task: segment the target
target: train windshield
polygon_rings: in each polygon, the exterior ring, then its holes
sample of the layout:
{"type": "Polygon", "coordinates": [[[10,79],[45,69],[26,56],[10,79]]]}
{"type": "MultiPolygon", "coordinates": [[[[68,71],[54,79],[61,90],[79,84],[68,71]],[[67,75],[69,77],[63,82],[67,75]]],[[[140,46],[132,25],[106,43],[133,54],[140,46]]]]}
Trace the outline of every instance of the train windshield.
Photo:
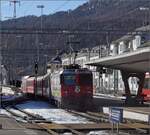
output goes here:
{"type": "Polygon", "coordinates": [[[91,85],[92,83],[92,78],[91,74],[80,74],[79,77],[79,84],[82,85],[88,85],[86,84],[91,85]]]}
{"type": "Polygon", "coordinates": [[[144,89],[150,89],[150,78],[145,78],[144,87],[144,89]]]}
{"type": "Polygon", "coordinates": [[[73,74],[66,74],[68,75],[64,75],[63,78],[64,82],[63,80],[64,84],[65,85],[75,85],[75,81],[76,83],[75,79],[75,75],[73,74]]]}

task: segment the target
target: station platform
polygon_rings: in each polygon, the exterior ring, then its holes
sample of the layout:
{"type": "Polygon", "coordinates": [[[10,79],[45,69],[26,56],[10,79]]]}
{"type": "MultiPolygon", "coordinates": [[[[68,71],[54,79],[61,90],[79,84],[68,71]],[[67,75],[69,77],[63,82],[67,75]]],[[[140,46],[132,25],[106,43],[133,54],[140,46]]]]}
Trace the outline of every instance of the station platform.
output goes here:
{"type": "Polygon", "coordinates": [[[123,100],[119,98],[114,97],[110,97],[101,95],[94,95],[93,98],[93,102],[95,107],[98,109],[101,107],[106,106],[104,107],[115,106],[124,106],[125,105],[123,100]]]}
{"type": "MultiPolygon", "coordinates": [[[[132,120],[137,121],[145,122],[148,123],[149,121],[150,112],[150,108],[148,107],[123,107],[123,118],[132,120]]],[[[103,113],[108,114],[109,114],[109,107],[103,107],[103,113]]]]}
{"type": "MultiPolygon", "coordinates": [[[[150,72],[150,51],[150,47],[148,46],[149,47],[138,48],[138,49],[134,51],[130,51],[125,53],[120,54],[106,57],[104,57],[100,59],[96,59],[95,61],[91,61],[87,63],[86,64],[86,65],[91,66],[95,66],[100,69],[100,73],[102,68],[118,70],[120,70],[120,72],[122,76],[122,80],[124,83],[124,91],[126,96],[125,103],[126,105],[131,106],[136,106],[143,105],[143,97],[140,95],[143,95],[142,92],[144,84],[145,74],[145,73],[150,72]],[[138,78],[138,89],[136,94],[133,98],[132,95],[132,94],[128,79],[131,77],[135,77],[138,78]]],[[[117,104],[116,106],[118,106],[117,104]]]]}
{"type": "Polygon", "coordinates": [[[23,126],[25,125],[18,122],[14,119],[4,115],[0,115],[0,124],[2,128],[0,128],[0,135],[13,135],[11,134],[16,135],[42,135],[40,134],[45,135],[50,135],[46,132],[41,130],[34,130],[26,128],[26,126],[23,126]]]}
{"type": "Polygon", "coordinates": [[[128,107],[135,108],[133,107],[138,107],[142,108],[140,107],[146,107],[144,108],[150,107],[150,101],[144,102],[144,104],[136,104],[138,105],[132,104],[130,105],[125,103],[126,97],[124,96],[117,96],[105,94],[94,94],[93,98],[94,106],[95,104],[96,108],[103,107],[107,107],[112,106],[117,107],[115,106],[120,107],[128,107]]]}

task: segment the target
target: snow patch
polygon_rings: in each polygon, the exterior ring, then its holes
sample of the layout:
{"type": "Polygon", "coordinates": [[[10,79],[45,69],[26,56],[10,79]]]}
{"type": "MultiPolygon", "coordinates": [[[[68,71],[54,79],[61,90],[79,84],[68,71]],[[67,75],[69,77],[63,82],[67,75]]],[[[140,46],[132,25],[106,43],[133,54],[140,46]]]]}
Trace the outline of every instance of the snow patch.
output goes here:
{"type": "Polygon", "coordinates": [[[30,113],[37,114],[41,116],[47,120],[52,122],[61,124],[64,123],[89,123],[89,121],[85,118],[78,116],[72,115],[74,114],[69,113],[62,109],[59,109],[55,108],[49,104],[45,102],[37,101],[32,101],[28,102],[25,102],[27,103],[17,105],[18,108],[23,109],[23,110],[28,112],[30,113]]]}

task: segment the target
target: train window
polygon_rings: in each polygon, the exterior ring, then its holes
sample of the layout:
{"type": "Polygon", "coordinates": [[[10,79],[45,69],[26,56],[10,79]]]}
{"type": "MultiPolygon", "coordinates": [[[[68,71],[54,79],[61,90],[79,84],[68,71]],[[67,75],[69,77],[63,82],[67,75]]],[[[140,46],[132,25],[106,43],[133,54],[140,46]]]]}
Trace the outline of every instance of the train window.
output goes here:
{"type": "Polygon", "coordinates": [[[33,81],[27,81],[27,85],[29,86],[33,86],[34,82],[33,84],[33,81]]]}
{"type": "Polygon", "coordinates": [[[67,85],[75,85],[75,75],[64,75],[64,84],[67,85]]]}
{"type": "Polygon", "coordinates": [[[92,78],[91,74],[80,74],[79,77],[79,84],[82,85],[87,85],[87,84],[91,85],[92,83],[92,78]]]}

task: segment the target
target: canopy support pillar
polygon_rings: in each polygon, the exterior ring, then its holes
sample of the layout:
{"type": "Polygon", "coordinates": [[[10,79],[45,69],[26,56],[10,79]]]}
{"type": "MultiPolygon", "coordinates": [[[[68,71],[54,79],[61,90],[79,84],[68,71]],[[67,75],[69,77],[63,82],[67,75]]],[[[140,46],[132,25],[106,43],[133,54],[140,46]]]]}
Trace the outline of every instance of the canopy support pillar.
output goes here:
{"type": "Polygon", "coordinates": [[[122,70],[121,69],[122,78],[124,83],[125,89],[126,100],[126,104],[132,105],[141,103],[142,105],[143,101],[142,91],[143,87],[145,78],[145,73],[139,72],[133,72],[122,70]],[[139,80],[138,85],[139,85],[137,93],[138,94],[134,97],[132,97],[131,92],[129,85],[128,79],[131,77],[137,77],[139,80]]]}

